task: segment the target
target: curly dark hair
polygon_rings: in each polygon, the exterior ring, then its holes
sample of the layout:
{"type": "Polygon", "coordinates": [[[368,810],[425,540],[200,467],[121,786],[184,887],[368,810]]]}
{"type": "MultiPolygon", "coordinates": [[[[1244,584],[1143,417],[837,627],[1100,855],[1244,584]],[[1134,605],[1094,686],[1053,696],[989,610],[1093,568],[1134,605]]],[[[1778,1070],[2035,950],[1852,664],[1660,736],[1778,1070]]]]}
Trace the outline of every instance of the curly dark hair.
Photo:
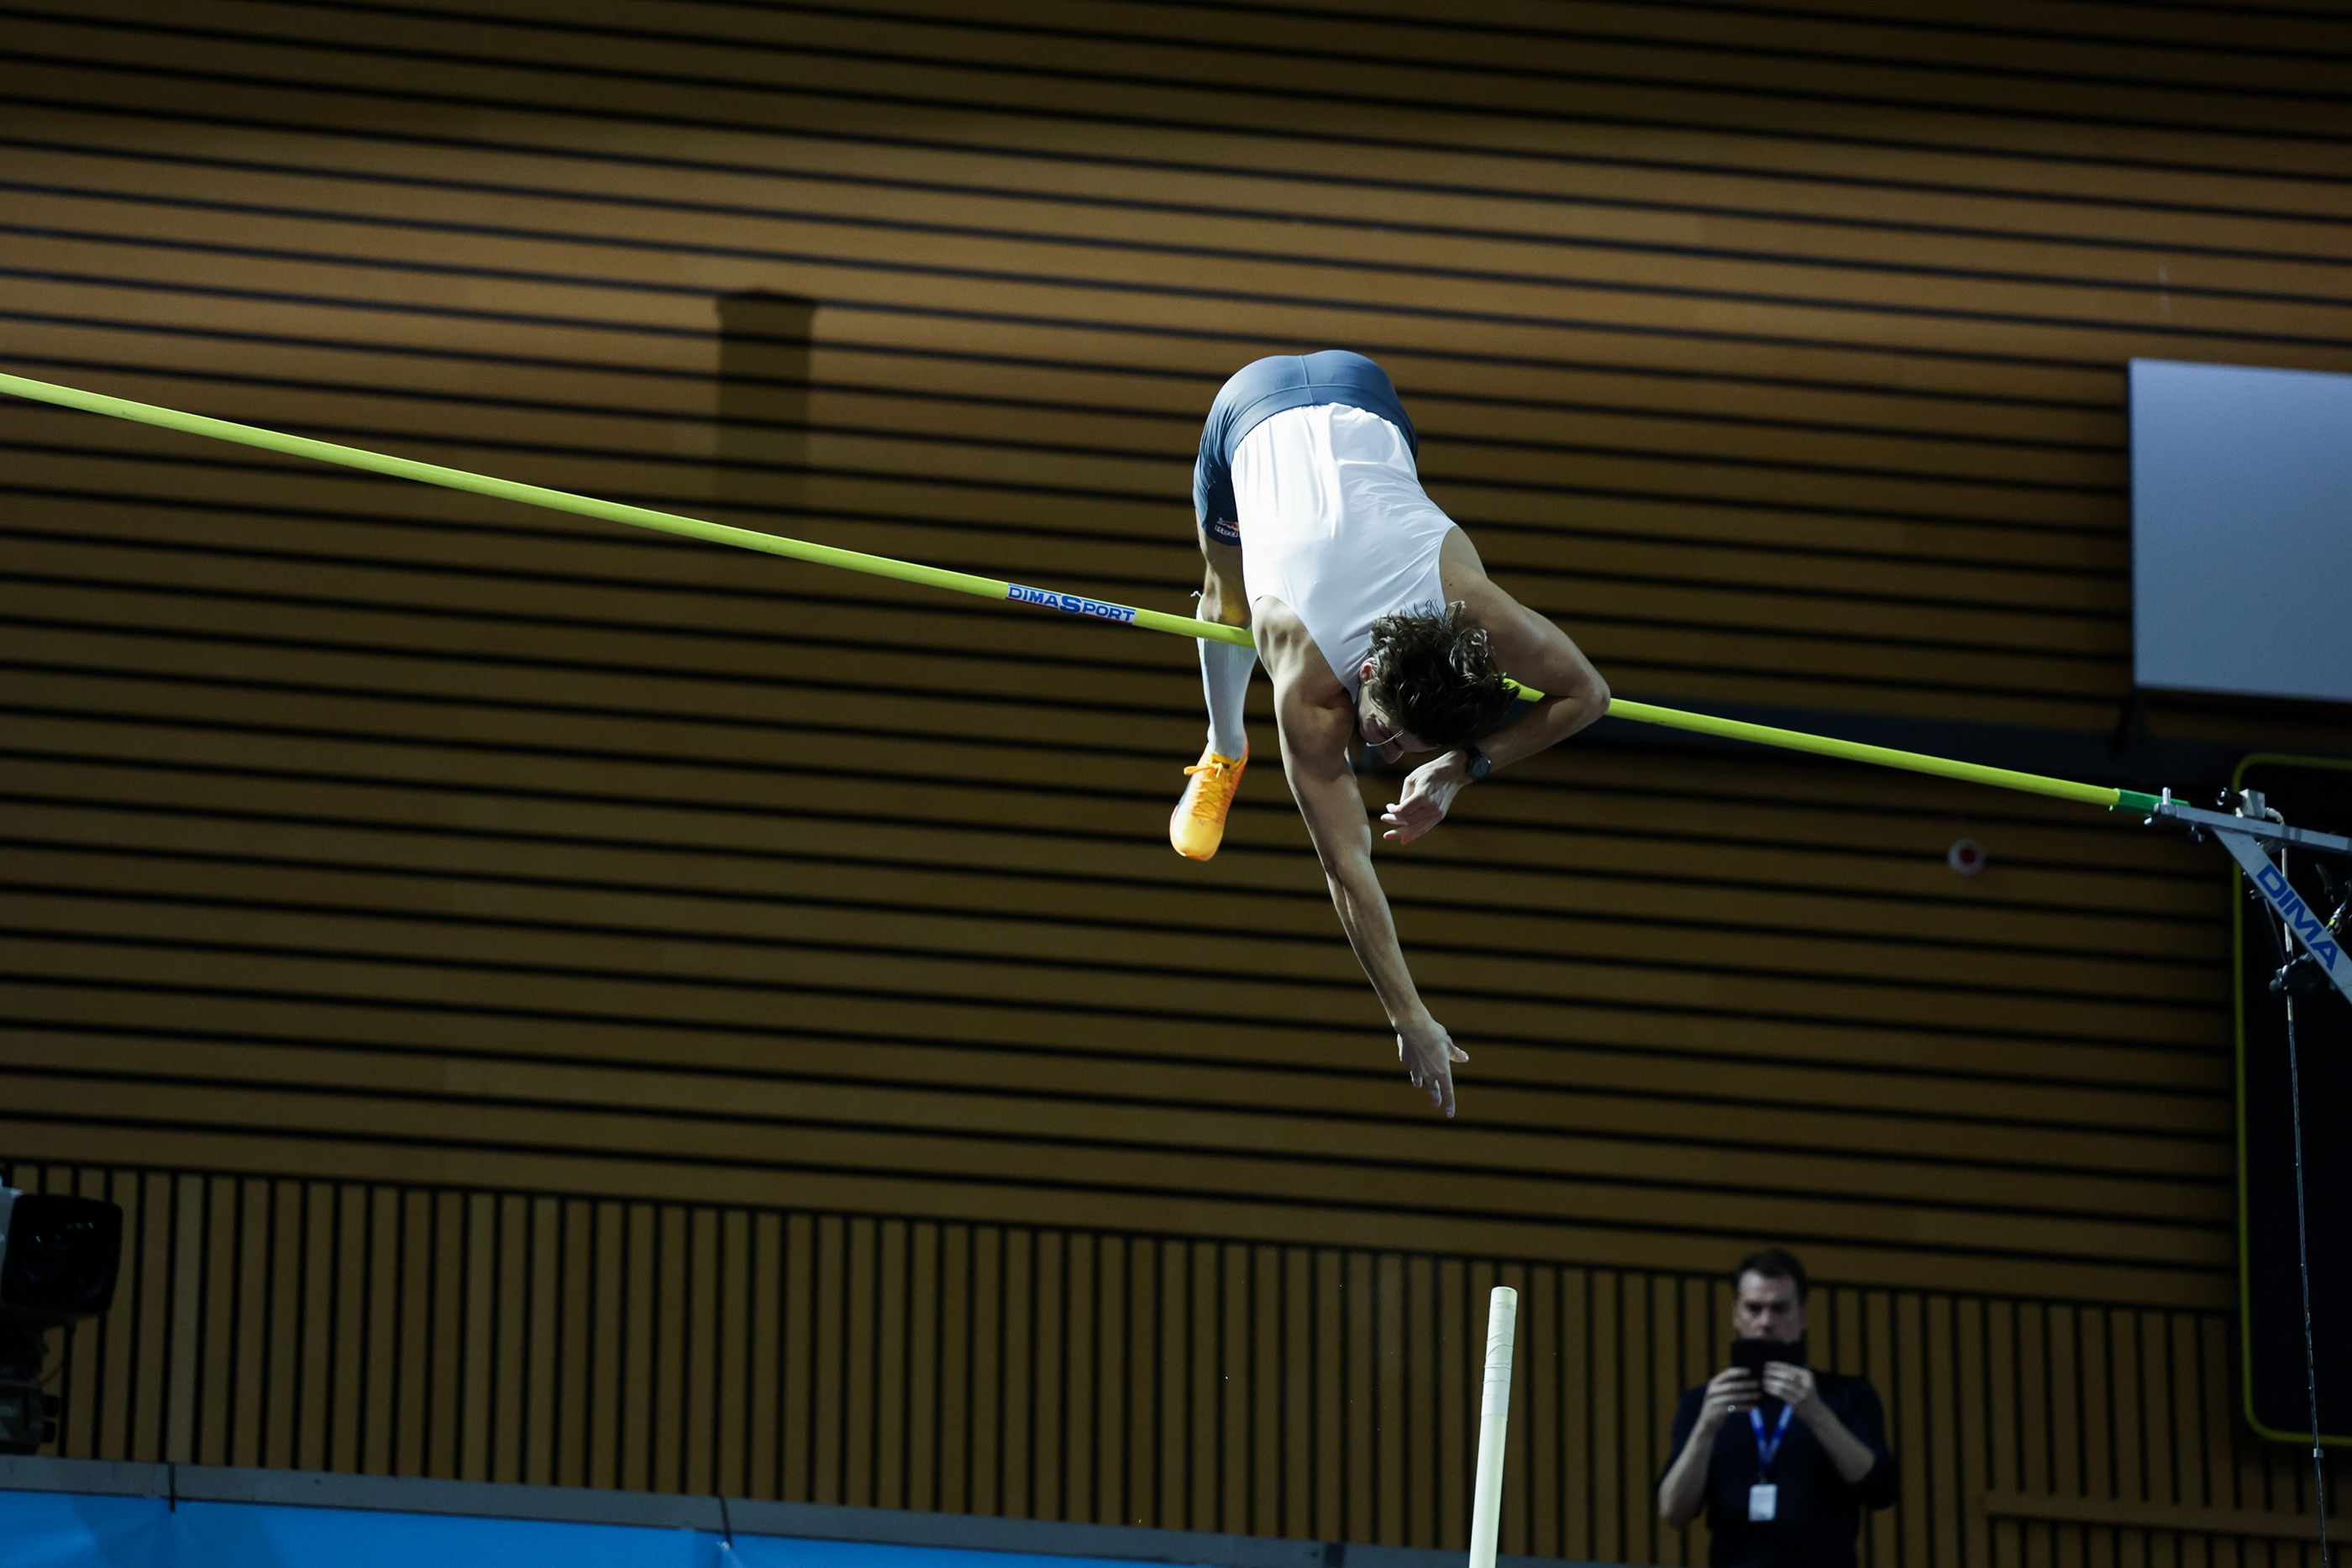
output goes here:
{"type": "Polygon", "coordinates": [[[1514,699],[1491,653],[1487,631],[1470,622],[1465,602],[1433,604],[1374,621],[1367,659],[1372,667],[1364,689],[1395,724],[1427,743],[1441,749],[1470,745],[1498,727],[1514,699]]]}

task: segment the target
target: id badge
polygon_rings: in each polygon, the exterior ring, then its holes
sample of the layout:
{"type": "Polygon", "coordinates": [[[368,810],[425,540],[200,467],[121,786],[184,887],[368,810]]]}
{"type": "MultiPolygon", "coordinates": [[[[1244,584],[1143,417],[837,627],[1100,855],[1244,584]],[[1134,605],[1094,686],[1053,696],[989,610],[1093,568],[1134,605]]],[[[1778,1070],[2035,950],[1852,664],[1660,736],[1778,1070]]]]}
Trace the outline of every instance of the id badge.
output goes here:
{"type": "Polygon", "coordinates": [[[1777,1511],[1777,1484],[1761,1483],[1750,1486],[1748,1505],[1748,1518],[1750,1521],[1769,1521],[1775,1519],[1777,1511]]]}

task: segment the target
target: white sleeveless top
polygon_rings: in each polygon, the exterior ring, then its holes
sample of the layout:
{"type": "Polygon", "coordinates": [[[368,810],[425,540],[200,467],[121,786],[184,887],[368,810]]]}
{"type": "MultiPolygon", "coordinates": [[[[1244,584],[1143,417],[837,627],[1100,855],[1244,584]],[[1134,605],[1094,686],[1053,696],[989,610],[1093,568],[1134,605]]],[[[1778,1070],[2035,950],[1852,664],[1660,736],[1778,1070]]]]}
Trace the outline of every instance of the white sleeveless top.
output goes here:
{"type": "Polygon", "coordinates": [[[1325,403],[1290,409],[1263,421],[1235,448],[1232,467],[1247,595],[1277,599],[1295,612],[1352,698],[1377,617],[1444,602],[1439,557],[1445,536],[1455,525],[1423,492],[1412,451],[1398,428],[1377,414],[1347,404],[1325,403]]]}

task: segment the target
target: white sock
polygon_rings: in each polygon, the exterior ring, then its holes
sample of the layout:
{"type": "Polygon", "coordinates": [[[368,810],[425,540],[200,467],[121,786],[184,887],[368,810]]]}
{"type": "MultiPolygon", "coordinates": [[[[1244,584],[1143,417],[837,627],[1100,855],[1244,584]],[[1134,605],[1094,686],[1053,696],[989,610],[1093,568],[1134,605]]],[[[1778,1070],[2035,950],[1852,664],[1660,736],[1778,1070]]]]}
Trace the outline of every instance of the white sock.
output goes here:
{"type": "Polygon", "coordinates": [[[1208,744],[1216,754],[1238,758],[1245,750],[1244,707],[1248,682],[1257,659],[1254,647],[1202,640],[1199,644],[1203,688],[1209,712],[1208,744]]]}

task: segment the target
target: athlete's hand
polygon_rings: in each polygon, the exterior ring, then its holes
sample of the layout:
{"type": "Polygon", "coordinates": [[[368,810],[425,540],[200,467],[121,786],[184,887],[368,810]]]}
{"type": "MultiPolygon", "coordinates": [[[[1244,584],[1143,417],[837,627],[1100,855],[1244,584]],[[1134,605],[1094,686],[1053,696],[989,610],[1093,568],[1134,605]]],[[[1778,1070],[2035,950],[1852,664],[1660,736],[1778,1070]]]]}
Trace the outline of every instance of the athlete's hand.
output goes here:
{"type": "Polygon", "coordinates": [[[1431,1021],[1426,1026],[1398,1033],[1399,1056],[1413,1086],[1426,1090],[1433,1105],[1439,1106],[1449,1119],[1456,1113],[1452,1074],[1453,1063],[1468,1061],[1467,1053],[1454,1044],[1444,1028],[1431,1021]]]}
{"type": "Polygon", "coordinates": [[[1391,825],[1382,837],[1400,845],[1410,844],[1442,822],[1456,795],[1468,781],[1467,765],[1458,751],[1450,751],[1413,770],[1408,777],[1400,800],[1386,806],[1381,821],[1391,825]]]}

